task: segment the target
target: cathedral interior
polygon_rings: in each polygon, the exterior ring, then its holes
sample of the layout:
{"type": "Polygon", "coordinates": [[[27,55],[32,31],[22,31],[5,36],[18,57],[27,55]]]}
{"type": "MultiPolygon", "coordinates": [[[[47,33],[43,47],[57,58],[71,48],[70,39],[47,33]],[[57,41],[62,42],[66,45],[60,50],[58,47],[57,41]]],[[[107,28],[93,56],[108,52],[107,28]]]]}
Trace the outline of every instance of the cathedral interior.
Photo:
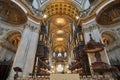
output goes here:
{"type": "Polygon", "coordinates": [[[0,80],[120,80],[120,0],[0,0],[0,80]]]}

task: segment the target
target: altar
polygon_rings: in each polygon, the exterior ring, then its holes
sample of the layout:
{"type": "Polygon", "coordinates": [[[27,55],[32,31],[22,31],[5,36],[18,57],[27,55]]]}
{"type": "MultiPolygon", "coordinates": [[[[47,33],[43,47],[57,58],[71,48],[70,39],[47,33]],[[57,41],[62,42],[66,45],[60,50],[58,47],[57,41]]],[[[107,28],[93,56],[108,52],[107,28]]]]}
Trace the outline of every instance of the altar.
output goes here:
{"type": "Polygon", "coordinates": [[[50,76],[50,80],[80,80],[79,75],[80,74],[51,74],[50,76]]]}

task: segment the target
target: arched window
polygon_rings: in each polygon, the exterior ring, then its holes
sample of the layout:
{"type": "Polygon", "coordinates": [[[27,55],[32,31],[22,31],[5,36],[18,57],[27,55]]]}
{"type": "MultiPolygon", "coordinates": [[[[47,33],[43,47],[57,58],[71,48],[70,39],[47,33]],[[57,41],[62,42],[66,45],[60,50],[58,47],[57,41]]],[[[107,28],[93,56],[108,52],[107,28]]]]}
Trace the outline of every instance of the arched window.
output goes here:
{"type": "Polygon", "coordinates": [[[62,57],[62,54],[60,53],[58,53],[58,57],[62,57]]]}
{"type": "Polygon", "coordinates": [[[63,71],[63,67],[60,63],[57,67],[57,72],[62,72],[63,71]]]}

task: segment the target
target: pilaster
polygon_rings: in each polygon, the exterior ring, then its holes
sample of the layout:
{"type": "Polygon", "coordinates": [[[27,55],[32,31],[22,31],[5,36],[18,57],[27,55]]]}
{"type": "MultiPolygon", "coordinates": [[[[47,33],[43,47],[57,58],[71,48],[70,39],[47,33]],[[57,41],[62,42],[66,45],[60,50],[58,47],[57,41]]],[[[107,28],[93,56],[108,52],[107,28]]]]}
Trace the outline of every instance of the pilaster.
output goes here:
{"type": "Polygon", "coordinates": [[[13,69],[14,67],[18,67],[22,69],[22,72],[19,73],[20,78],[21,77],[25,77],[29,75],[29,73],[32,73],[34,62],[36,52],[38,39],[39,35],[40,26],[39,22],[38,24],[34,22],[30,19],[29,19],[27,23],[23,32],[21,40],[17,50],[13,65],[11,71],[11,73],[9,77],[9,80],[15,80],[13,79],[14,77],[15,71],[13,69]]]}

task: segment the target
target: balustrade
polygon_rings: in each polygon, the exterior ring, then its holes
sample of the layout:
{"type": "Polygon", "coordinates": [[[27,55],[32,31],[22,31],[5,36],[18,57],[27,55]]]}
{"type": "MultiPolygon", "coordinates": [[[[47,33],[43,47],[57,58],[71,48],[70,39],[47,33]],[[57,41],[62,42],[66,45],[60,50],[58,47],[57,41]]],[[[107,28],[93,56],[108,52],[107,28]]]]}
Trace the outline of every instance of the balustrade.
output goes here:
{"type": "MultiPolygon", "coordinates": [[[[78,77],[81,79],[79,80],[118,80],[109,75],[97,75],[97,74],[93,76],[90,75],[86,76],[82,76],[78,77]]],[[[20,77],[19,76],[17,80],[50,80],[50,77],[48,76],[42,76],[32,77],[31,76],[24,78],[20,77]]]]}

